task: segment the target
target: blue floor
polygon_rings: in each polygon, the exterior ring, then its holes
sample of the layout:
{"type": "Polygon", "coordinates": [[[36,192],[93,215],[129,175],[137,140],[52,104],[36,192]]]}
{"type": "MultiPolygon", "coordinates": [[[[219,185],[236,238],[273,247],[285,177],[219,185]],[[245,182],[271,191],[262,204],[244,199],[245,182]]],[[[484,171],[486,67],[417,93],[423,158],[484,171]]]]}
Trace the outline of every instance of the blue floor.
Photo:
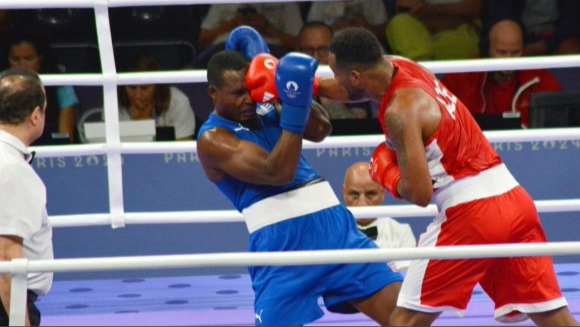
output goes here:
{"type": "MultiPolygon", "coordinates": [[[[248,275],[222,275],[220,276],[203,276],[105,280],[63,281],[55,282],[49,295],[37,303],[43,314],[42,325],[49,326],[106,326],[143,326],[166,325],[180,326],[211,325],[254,325],[253,304],[253,293],[248,275]]],[[[500,325],[493,320],[493,308],[491,300],[477,287],[465,317],[461,318],[450,312],[442,315],[435,325],[500,325]]],[[[580,264],[558,264],[556,268],[561,288],[570,305],[571,312],[580,320],[580,264]]],[[[312,325],[377,325],[362,315],[339,315],[327,313],[324,317],[312,325]]],[[[519,325],[532,325],[530,321],[519,325]]]]}

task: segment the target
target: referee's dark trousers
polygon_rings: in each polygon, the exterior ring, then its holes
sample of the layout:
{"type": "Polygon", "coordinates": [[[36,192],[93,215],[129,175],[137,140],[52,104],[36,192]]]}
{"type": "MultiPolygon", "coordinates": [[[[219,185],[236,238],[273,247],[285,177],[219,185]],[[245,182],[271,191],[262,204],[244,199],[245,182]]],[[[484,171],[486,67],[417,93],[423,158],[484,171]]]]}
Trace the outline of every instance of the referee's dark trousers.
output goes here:
{"type": "MultiPolygon", "coordinates": [[[[32,326],[40,326],[41,315],[39,309],[36,307],[35,302],[38,297],[35,293],[29,290],[27,296],[27,305],[30,322],[32,326]]],[[[0,305],[0,326],[9,326],[9,316],[5,309],[3,305],[0,305]]]]}

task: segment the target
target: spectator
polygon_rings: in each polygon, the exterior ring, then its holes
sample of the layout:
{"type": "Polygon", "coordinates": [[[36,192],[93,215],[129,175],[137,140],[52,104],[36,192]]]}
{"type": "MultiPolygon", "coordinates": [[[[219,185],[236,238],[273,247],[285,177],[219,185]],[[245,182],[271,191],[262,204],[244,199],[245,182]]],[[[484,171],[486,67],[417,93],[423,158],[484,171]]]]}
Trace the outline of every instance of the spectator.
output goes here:
{"type": "MultiPolygon", "coordinates": [[[[298,36],[298,45],[297,50],[312,56],[318,60],[321,65],[328,65],[328,58],[330,42],[333,36],[333,31],[330,26],[323,22],[308,22],[302,28],[298,36]]],[[[370,118],[373,114],[368,110],[369,106],[353,104],[347,105],[343,103],[318,96],[315,100],[321,104],[327,111],[331,119],[343,119],[370,118]]]]}
{"type": "MultiPolygon", "coordinates": [[[[27,147],[43,134],[47,105],[42,83],[36,73],[21,69],[10,69],[0,73],[0,177],[0,209],[0,261],[8,261],[24,258],[28,260],[53,260],[52,230],[48,217],[46,208],[47,200],[46,187],[29,163],[34,156],[27,147]]],[[[35,302],[39,296],[45,296],[51,288],[53,279],[53,272],[29,273],[27,284],[27,308],[24,321],[26,326],[39,326],[41,317],[35,302]]],[[[3,273],[0,277],[0,326],[10,326],[9,315],[11,305],[11,286],[12,276],[3,273]]]]}
{"type": "MultiPolygon", "coordinates": [[[[382,186],[371,179],[369,172],[369,164],[366,162],[359,162],[352,165],[347,169],[342,190],[345,203],[348,207],[357,206],[377,206],[383,203],[385,194],[382,186]]],[[[416,247],[417,242],[409,224],[400,223],[391,218],[383,217],[385,218],[358,219],[357,224],[358,228],[369,237],[381,248],[395,248],[416,247]]],[[[403,270],[408,268],[410,262],[409,260],[393,262],[395,270],[403,270]]]]}
{"type": "Polygon", "coordinates": [[[498,0],[488,0],[485,4],[487,9],[486,14],[487,25],[490,26],[499,21],[508,19],[520,22],[524,28],[524,56],[531,56],[553,54],[575,54],[580,53],[580,11],[580,2],[573,0],[512,0],[508,1],[498,0]]]}
{"type": "Polygon", "coordinates": [[[328,65],[329,46],[333,35],[333,29],[324,22],[314,21],[305,24],[301,29],[298,36],[298,51],[305,53],[317,59],[320,64],[324,65],[328,65]]]}
{"type": "Polygon", "coordinates": [[[478,56],[481,28],[480,15],[482,0],[397,0],[396,5],[398,13],[390,22],[386,30],[386,37],[392,52],[416,61],[423,60],[440,60],[474,58],[478,56]]]}
{"type": "MultiPolygon", "coordinates": [[[[133,120],[154,119],[157,127],[175,127],[175,138],[178,140],[193,140],[195,133],[196,124],[194,112],[190,104],[188,97],[181,91],[175,87],[164,84],[151,84],[147,85],[132,85],[119,87],[119,120],[124,121],[133,120]]],[[[139,56],[131,62],[128,72],[148,72],[160,70],[159,64],[156,58],[148,56],[139,56]]]]}
{"type": "MultiPolygon", "coordinates": [[[[62,72],[58,65],[56,59],[50,50],[49,42],[40,34],[33,32],[26,32],[14,34],[5,45],[0,58],[0,71],[9,68],[22,68],[40,74],[57,74],[62,72]]],[[[45,134],[41,140],[42,140],[54,133],[58,133],[67,134],[71,143],[75,141],[76,126],[75,128],[76,115],[79,105],[79,101],[74,89],[72,86],[46,87],[48,107],[45,134]]]]}
{"type": "Polygon", "coordinates": [[[387,25],[388,17],[386,9],[382,0],[350,0],[346,1],[319,1],[313,2],[308,12],[306,22],[320,21],[330,25],[335,32],[345,28],[354,26],[366,28],[371,31],[381,39],[383,39],[384,31],[387,25]]]}
{"type": "Polygon", "coordinates": [[[200,36],[198,40],[198,46],[203,49],[212,45],[217,46],[221,46],[225,41],[230,31],[236,27],[242,25],[247,25],[256,29],[264,38],[269,45],[278,46],[287,50],[295,48],[296,42],[296,38],[303,24],[300,8],[297,3],[289,2],[285,3],[234,4],[212,4],[205,18],[202,23],[200,36]]]}
{"type": "MultiPolygon", "coordinates": [[[[563,89],[559,82],[548,70],[540,70],[507,71],[493,72],[481,72],[448,74],[443,77],[442,81],[452,93],[456,95],[470,110],[474,114],[497,114],[512,113],[521,116],[523,127],[527,127],[531,94],[535,92],[556,91],[563,89]]],[[[523,36],[521,27],[515,22],[507,20],[496,23],[490,30],[488,56],[492,58],[521,57],[523,52],[523,36]]]]}

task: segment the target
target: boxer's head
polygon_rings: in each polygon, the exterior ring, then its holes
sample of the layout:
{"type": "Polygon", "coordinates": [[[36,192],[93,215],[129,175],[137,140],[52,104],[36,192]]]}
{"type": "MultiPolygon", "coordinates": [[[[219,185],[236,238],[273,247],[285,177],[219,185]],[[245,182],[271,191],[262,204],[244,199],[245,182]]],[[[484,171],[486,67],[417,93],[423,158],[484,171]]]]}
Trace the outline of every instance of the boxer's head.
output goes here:
{"type": "Polygon", "coordinates": [[[216,113],[221,117],[241,124],[252,129],[258,121],[256,110],[256,104],[251,98],[245,83],[246,75],[249,64],[244,55],[236,51],[221,51],[214,55],[209,62],[207,68],[208,88],[208,92],[213,101],[216,113]]]}
{"type": "Polygon", "coordinates": [[[360,101],[370,99],[369,89],[374,88],[375,77],[373,73],[378,66],[383,62],[383,54],[382,47],[376,36],[366,29],[360,28],[347,28],[337,33],[334,37],[330,45],[329,65],[333,72],[337,81],[345,88],[348,93],[351,100],[360,101]]]}

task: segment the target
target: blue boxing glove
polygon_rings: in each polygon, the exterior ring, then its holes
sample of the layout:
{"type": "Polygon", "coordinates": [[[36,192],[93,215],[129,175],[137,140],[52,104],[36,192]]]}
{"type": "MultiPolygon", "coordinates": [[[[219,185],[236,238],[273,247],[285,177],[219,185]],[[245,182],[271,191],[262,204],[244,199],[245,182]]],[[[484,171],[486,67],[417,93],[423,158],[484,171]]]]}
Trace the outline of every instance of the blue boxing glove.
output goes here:
{"type": "Polygon", "coordinates": [[[225,49],[238,51],[244,54],[247,60],[251,61],[256,55],[263,53],[270,53],[267,43],[265,41],[258,31],[251,27],[243,25],[245,26],[240,26],[231,31],[225,43],[225,49]]]}
{"type": "Polygon", "coordinates": [[[279,93],[279,97],[283,104],[280,120],[280,126],[284,129],[293,133],[302,134],[307,123],[309,117],[313,94],[315,74],[318,67],[318,61],[310,56],[300,53],[292,52],[281,58],[276,69],[276,87],[279,93]]]}

